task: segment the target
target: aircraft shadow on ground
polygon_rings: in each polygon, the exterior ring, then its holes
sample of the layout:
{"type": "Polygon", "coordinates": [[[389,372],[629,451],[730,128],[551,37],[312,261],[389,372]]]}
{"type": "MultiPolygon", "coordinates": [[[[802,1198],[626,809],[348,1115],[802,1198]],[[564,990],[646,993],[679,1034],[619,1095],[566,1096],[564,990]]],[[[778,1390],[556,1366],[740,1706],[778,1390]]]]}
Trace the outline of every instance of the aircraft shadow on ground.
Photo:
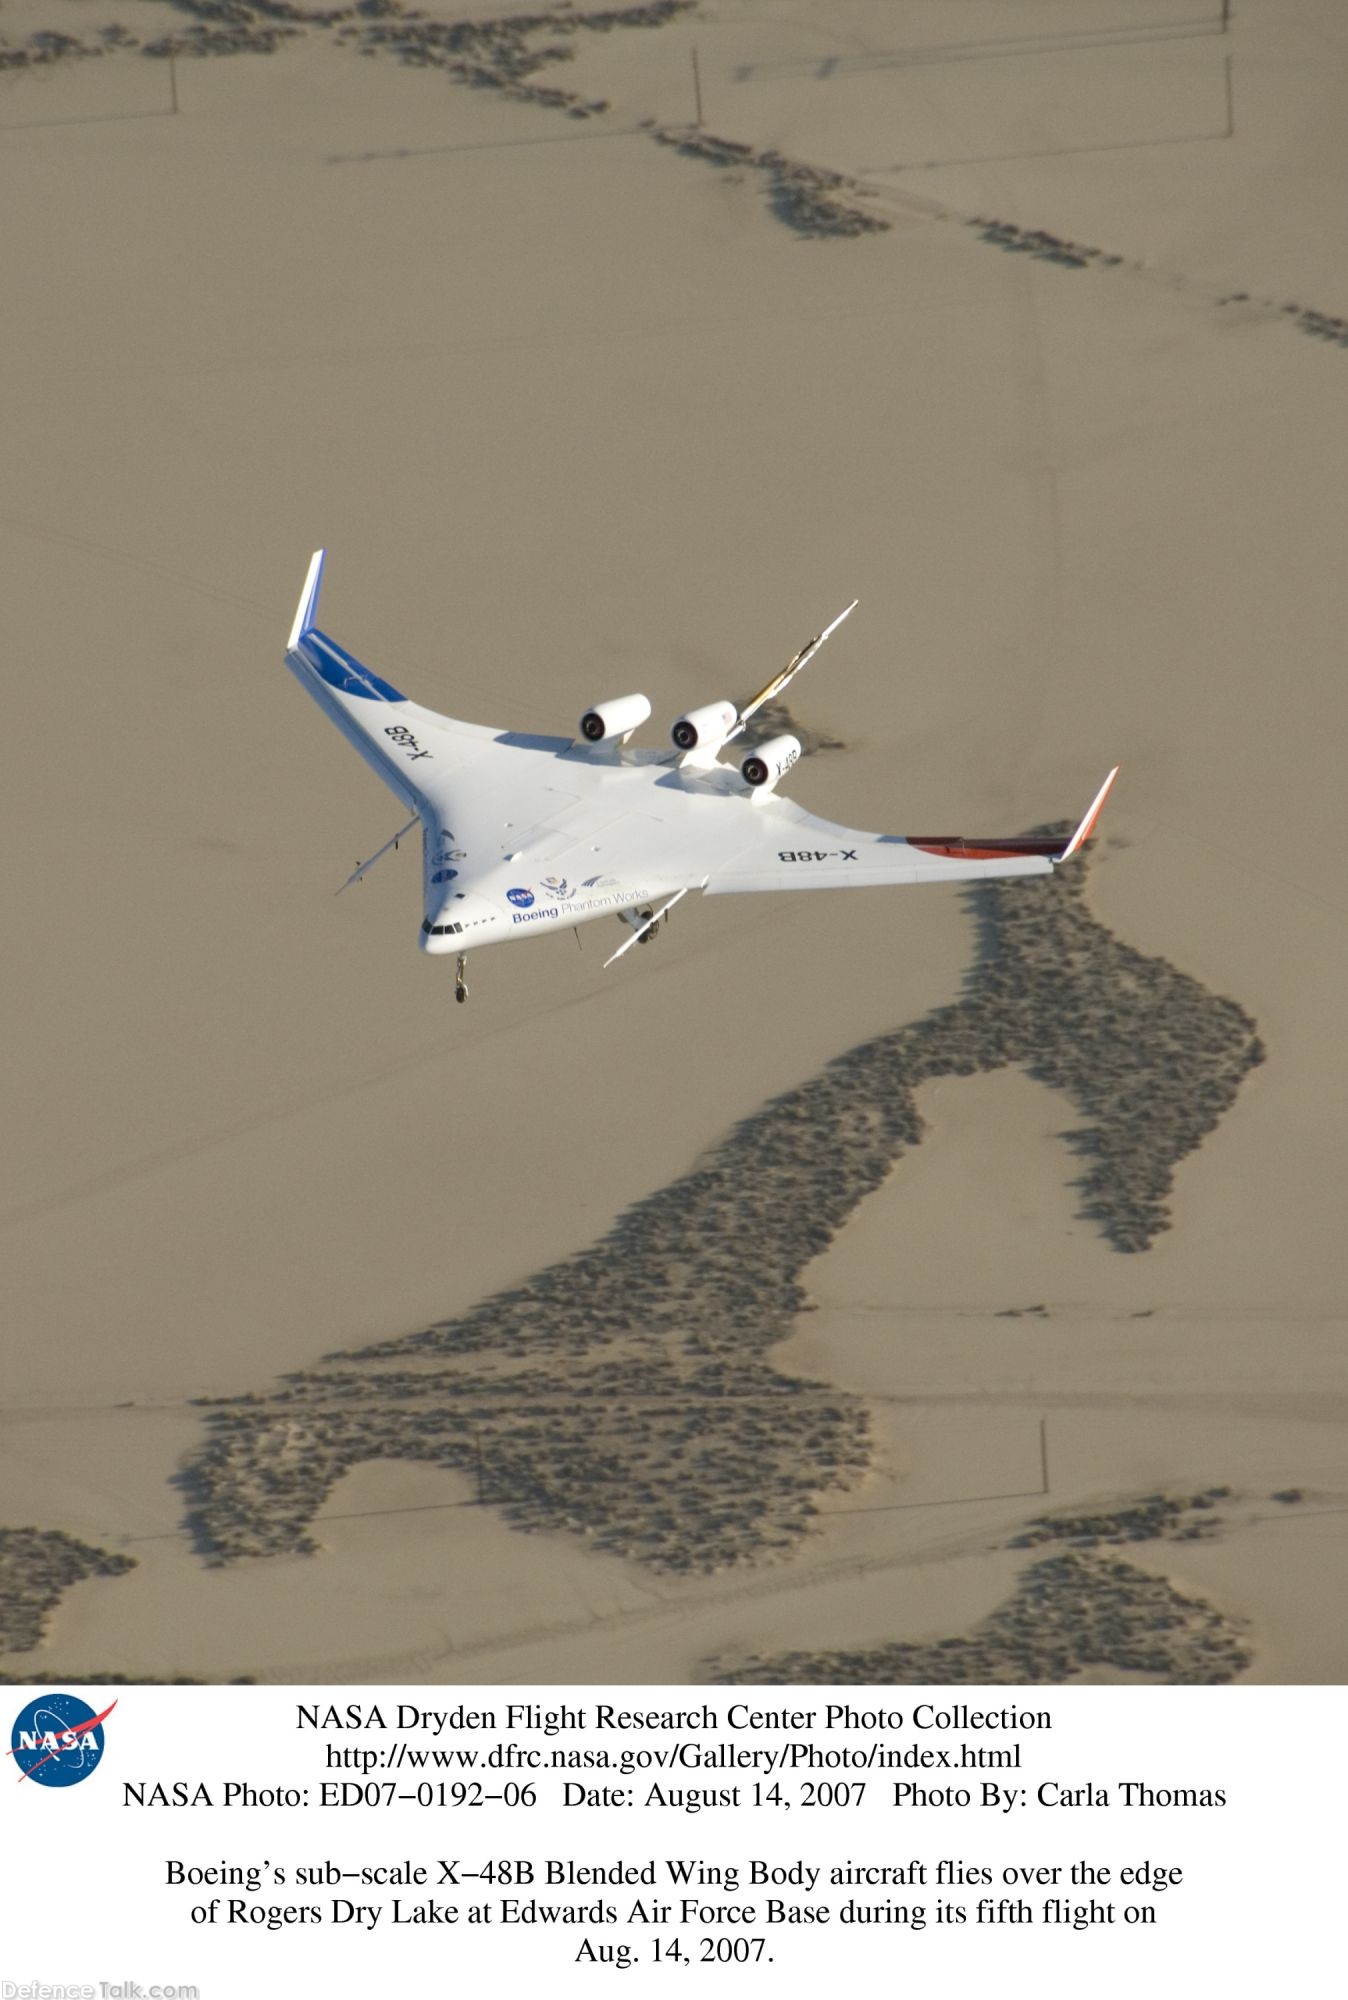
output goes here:
{"type": "Polygon", "coordinates": [[[1046,879],[978,885],[972,892],[980,945],[960,1000],[851,1049],[732,1129],[685,1176],[626,1210],[602,1240],[450,1320],[288,1374],[271,1391],[207,1403],[205,1444],[187,1468],[194,1532],[213,1560],[313,1549],[312,1520],[338,1478],[375,1457],[422,1461],[466,1471],[513,1526],[573,1532],[595,1547],[671,1572],[698,1572],[787,1554],[809,1529],[819,1495],[856,1485],[869,1463],[869,1423],[862,1399],[779,1371],[769,1356],[808,1305],[800,1276],[924,1132],[914,1093],[924,1082],[1018,1065],[1077,1104],[1086,1122],[1066,1135],[1083,1162],[1077,1206],[1121,1254],[1139,1254],[1166,1228],[1173,1171],[1215,1125],[1264,1051],[1249,1015],[1166,962],[1125,946],[1092,916],[1084,896],[1086,855],[1046,879]]]}

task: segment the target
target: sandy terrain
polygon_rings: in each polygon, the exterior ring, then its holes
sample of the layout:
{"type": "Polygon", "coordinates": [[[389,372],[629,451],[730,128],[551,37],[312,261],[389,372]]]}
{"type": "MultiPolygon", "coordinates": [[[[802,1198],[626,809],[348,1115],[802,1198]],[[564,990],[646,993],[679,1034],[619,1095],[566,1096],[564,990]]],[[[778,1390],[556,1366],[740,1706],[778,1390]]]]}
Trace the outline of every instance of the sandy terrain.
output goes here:
{"type": "Polygon", "coordinates": [[[990,1673],[1348,1679],[1343,994],[1348,908],[1338,877],[1347,297],[1343,155],[1348,29],[1330,0],[1247,0],[1227,33],[1172,0],[1018,5],[888,8],[863,0],[654,9],[642,24],[484,25],[476,10],[171,9],[155,0],[0,0],[4,402],[0,537],[8,673],[3,1249],[7,1376],[0,1524],[5,1585],[5,1673],[359,1680],[663,1680],[752,1671],[919,1673],[945,1638],[990,1673]],[[854,593],[862,608],[793,697],[802,722],[846,743],[792,779],[810,807],[859,825],[1011,834],[1082,807],[1109,762],[1125,767],[1078,903],[1100,944],[1081,1014],[1047,921],[1025,1041],[988,1066],[895,1078],[893,1044],[997,976],[1025,1001],[1025,956],[953,891],[684,905],[664,938],[605,974],[596,938],[483,956],[466,1010],[418,951],[416,861],[404,851],[340,901],[331,892],[395,827],[392,806],[279,665],[309,549],[329,545],[324,623],[417,698],[473,720],[565,728],[593,698],[643,687],[664,717],[756,684],[854,593]],[[1186,1501],[1224,1487],[1211,1532],[1025,1545],[1032,1520],[1128,1515],[1151,1493],[1186,1501]],[[1117,1004],[1128,952],[1193,1011],[1197,1069],[1153,1014],[1117,1004]],[[1025,1640],[1114,1593],[1135,1608],[1079,1659],[1025,1640]],[[1063,1068],[1077,1022],[1125,1099],[1093,1107],[1063,1068]],[[358,1377],[346,1426],[293,1407],[358,1377]],[[842,1074],[850,1126],[822,1123],[820,1079],[842,1074]],[[1063,1139],[1103,1120],[1113,1151],[1063,1139]],[[691,131],[694,46],[706,122],[691,131]],[[1167,1158],[1158,1192],[1132,1166],[1167,1158]]]}

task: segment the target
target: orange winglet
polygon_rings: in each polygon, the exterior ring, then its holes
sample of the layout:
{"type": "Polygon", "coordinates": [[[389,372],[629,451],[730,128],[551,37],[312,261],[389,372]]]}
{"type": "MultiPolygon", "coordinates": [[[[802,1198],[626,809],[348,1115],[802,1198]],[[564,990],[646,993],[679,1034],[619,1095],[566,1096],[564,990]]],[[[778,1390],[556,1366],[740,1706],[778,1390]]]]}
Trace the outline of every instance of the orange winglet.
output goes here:
{"type": "Polygon", "coordinates": [[[1060,863],[1072,857],[1090,836],[1121,766],[1116,765],[1109,773],[1069,843],[1057,858],[1060,863]]]}

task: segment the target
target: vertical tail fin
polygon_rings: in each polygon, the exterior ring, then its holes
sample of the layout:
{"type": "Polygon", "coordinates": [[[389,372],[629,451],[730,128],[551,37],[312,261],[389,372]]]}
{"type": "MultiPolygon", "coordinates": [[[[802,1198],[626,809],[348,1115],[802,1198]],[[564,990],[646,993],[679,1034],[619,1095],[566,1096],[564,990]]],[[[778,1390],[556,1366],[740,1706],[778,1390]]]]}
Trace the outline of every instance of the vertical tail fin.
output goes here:
{"type": "Polygon", "coordinates": [[[1086,814],[1068,844],[1056,858],[1059,863],[1064,862],[1073,856],[1089,837],[1093,829],[1120,768],[1117,764],[1109,773],[1086,814]]]}
{"type": "Polygon", "coordinates": [[[320,549],[314,553],[311,559],[303,591],[297,608],[288,643],[289,650],[294,650],[316,622],[318,599],[321,586],[325,555],[325,551],[320,549]]]}

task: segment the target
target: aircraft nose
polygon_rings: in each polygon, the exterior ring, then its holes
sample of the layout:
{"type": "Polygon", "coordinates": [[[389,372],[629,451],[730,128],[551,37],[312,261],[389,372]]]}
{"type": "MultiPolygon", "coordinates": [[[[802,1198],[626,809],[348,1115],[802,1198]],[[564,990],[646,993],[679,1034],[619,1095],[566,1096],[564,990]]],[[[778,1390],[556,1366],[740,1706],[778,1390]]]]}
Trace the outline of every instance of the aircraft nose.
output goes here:
{"type": "Polygon", "coordinates": [[[430,954],[455,953],[462,950],[462,925],[457,921],[437,922],[426,916],[421,927],[420,946],[423,951],[430,954]]]}
{"type": "Polygon", "coordinates": [[[429,909],[423,919],[420,940],[422,950],[434,954],[455,954],[464,952],[472,946],[485,944],[501,933],[500,914],[490,901],[474,893],[457,892],[438,907],[429,909]]]}

